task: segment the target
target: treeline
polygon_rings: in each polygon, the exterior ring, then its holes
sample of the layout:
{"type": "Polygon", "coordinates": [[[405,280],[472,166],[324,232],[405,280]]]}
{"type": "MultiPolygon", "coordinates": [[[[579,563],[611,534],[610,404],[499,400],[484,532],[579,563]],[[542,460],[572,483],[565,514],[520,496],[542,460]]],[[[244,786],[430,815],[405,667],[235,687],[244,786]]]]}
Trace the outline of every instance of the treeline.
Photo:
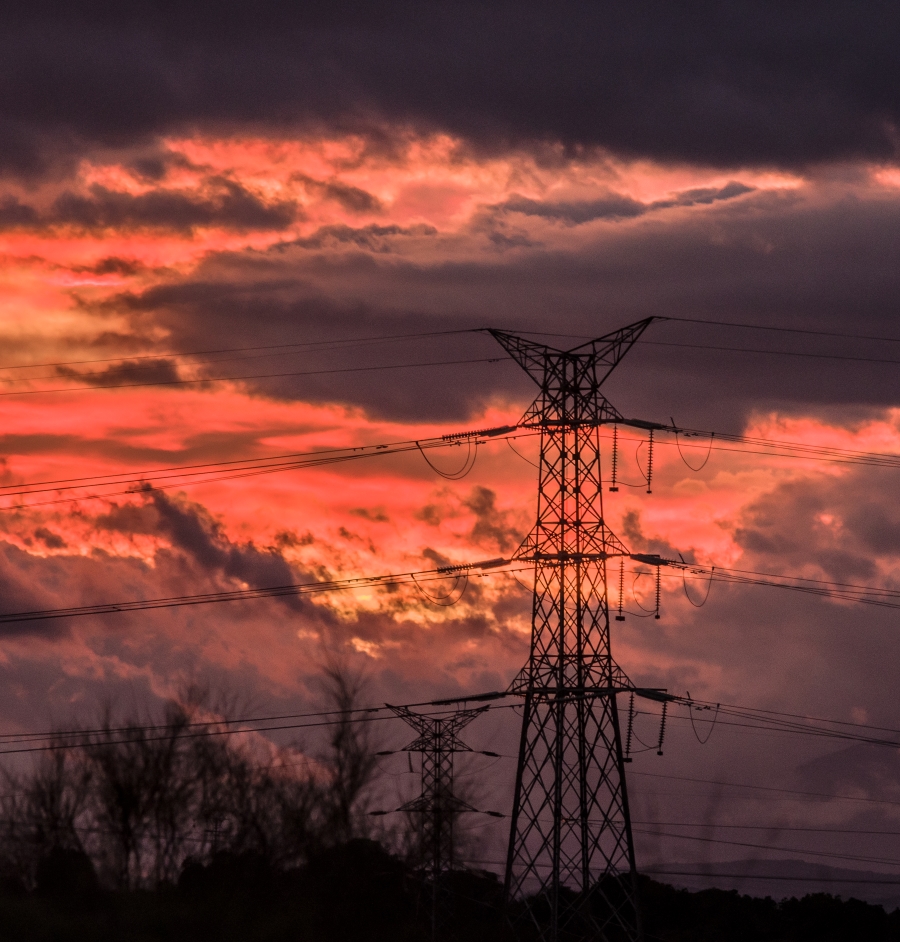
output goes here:
{"type": "MultiPolygon", "coordinates": [[[[318,747],[276,749],[259,736],[223,735],[222,711],[194,692],[169,705],[156,722],[117,719],[111,710],[94,728],[63,734],[25,770],[7,773],[0,797],[0,940],[128,942],[424,942],[432,939],[430,888],[420,879],[413,821],[401,821],[397,831],[375,833],[367,802],[377,781],[371,725],[352,720],[360,686],[340,668],[325,673],[329,709],[338,711],[318,747]]],[[[647,940],[670,942],[900,942],[900,912],[820,894],[779,902],[715,890],[688,892],[640,878],[647,940]]],[[[514,942],[499,880],[490,873],[461,870],[448,875],[440,884],[437,942],[514,942]]]]}
{"type": "Polygon", "coordinates": [[[46,882],[48,861],[81,861],[81,870],[92,872],[99,886],[120,892],[175,885],[187,864],[207,863],[217,856],[257,857],[278,871],[297,867],[325,849],[371,833],[371,821],[361,803],[375,770],[368,725],[355,722],[348,712],[356,706],[357,685],[341,670],[331,670],[326,677],[329,709],[336,711],[323,749],[311,756],[298,749],[278,750],[261,738],[224,725],[205,697],[192,690],[179,702],[168,703],[162,719],[117,721],[111,710],[95,728],[57,735],[28,771],[7,772],[0,796],[0,878],[31,891],[46,882]]]}

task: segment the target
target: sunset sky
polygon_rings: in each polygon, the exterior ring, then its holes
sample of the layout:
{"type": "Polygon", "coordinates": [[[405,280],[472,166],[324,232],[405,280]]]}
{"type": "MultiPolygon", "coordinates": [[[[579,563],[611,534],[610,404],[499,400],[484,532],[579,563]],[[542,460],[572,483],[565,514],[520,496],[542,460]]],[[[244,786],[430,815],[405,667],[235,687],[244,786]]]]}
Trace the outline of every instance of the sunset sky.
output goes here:
{"type": "MultiPolygon", "coordinates": [[[[199,5],[82,3],[21,5],[0,28],[0,612],[19,611],[426,569],[512,554],[535,515],[537,441],[527,437],[480,446],[472,471],[460,481],[438,476],[417,452],[162,489],[125,485],[66,490],[60,480],[415,439],[517,422],[535,391],[487,333],[496,326],[566,347],[648,316],[659,317],[604,388],[621,413],[681,427],[873,452],[900,453],[900,87],[895,63],[900,13],[891,4],[225,4],[208,18],[199,5]]],[[[509,574],[472,579],[462,600],[452,608],[430,604],[413,590],[361,590],[301,602],[293,598],[5,625],[0,647],[0,726],[6,733],[91,721],[107,702],[137,712],[154,709],[193,682],[239,699],[248,716],[316,709],[318,665],[340,654],[369,678],[366,702],[405,702],[506,688],[527,657],[530,593],[509,574]]],[[[634,552],[657,552],[706,565],[900,588],[899,470],[712,449],[707,465],[691,471],[671,437],[660,436],[650,495],[636,485],[605,496],[607,521],[634,552]]],[[[892,612],[766,589],[664,580],[662,620],[631,617],[614,625],[614,655],[635,682],[695,697],[897,729],[898,620],[892,612]]],[[[635,818],[740,824],[753,818],[786,844],[830,853],[859,841],[780,833],[811,822],[833,828],[900,831],[900,756],[894,751],[721,726],[700,747],[682,709],[673,711],[666,754],[636,756],[636,772],[845,794],[869,801],[760,798],[761,794],[634,776],[635,818]]],[[[763,851],[639,835],[639,860],[744,860],[763,851]]],[[[647,459],[642,432],[623,432],[619,474],[639,486],[647,459]]],[[[471,727],[467,739],[515,750],[510,711],[471,727]]],[[[502,806],[509,794],[512,762],[492,765],[482,784],[502,806]]],[[[429,451],[429,460],[452,473],[467,457],[465,448],[429,451]]],[[[866,852],[900,862],[897,838],[872,839],[866,852]]],[[[385,764],[399,790],[415,788],[404,761],[385,764]]],[[[684,456],[695,468],[707,440],[681,440],[684,456]]],[[[650,743],[658,733],[655,717],[638,717],[638,731],[650,743]]],[[[900,873],[886,864],[809,859],[900,873]]],[[[385,725],[384,741],[398,747],[408,735],[385,725]]]]}

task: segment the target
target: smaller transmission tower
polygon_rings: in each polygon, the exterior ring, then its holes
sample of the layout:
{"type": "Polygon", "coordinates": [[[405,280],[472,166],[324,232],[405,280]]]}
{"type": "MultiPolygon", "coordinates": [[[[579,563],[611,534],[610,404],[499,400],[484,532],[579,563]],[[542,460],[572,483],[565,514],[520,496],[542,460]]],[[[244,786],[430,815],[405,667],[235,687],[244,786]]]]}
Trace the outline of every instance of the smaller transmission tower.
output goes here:
{"type": "Polygon", "coordinates": [[[432,898],[432,939],[436,937],[441,877],[453,869],[453,827],[455,818],[462,812],[477,811],[455,795],[453,785],[454,753],[472,751],[458,736],[459,732],[489,707],[466,709],[443,715],[426,715],[416,713],[403,706],[398,707],[390,706],[394,713],[403,719],[420,734],[401,751],[422,753],[422,786],[420,796],[406,803],[398,810],[417,813],[421,816],[420,844],[423,861],[423,874],[430,883],[432,898]]]}

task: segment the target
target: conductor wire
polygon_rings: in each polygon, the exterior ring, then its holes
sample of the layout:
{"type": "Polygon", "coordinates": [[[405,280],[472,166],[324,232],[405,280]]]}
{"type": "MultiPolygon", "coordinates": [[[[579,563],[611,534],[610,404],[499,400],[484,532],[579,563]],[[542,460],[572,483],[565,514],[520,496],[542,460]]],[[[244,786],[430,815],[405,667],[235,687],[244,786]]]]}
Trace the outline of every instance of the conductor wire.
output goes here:
{"type": "Polygon", "coordinates": [[[686,580],[686,570],[682,570],[682,575],[684,592],[687,599],[691,605],[698,608],[702,608],[708,600],[710,594],[712,582],[714,577],[715,567],[713,566],[710,571],[706,592],[702,602],[698,603],[694,602],[687,589],[686,580]]]}
{"type": "Polygon", "coordinates": [[[539,466],[529,459],[520,453],[512,444],[510,439],[506,437],[506,441],[512,451],[521,459],[535,468],[539,470],[539,466]]]}
{"type": "MultiPolygon", "coordinates": [[[[705,738],[700,737],[695,726],[693,714],[695,708],[690,703],[687,704],[690,721],[695,737],[700,744],[705,745],[709,740],[715,727],[719,715],[720,703],[716,704],[714,716],[711,722],[710,728],[705,738]]],[[[708,710],[711,708],[707,706],[703,708],[697,707],[698,710],[708,710]]],[[[688,698],[690,697],[688,691],[688,698]]]]}
{"type": "Polygon", "coordinates": [[[425,599],[433,604],[443,607],[449,607],[459,602],[465,593],[468,583],[468,576],[465,572],[454,577],[454,585],[445,595],[433,595],[425,590],[421,585],[415,575],[412,576],[412,580],[419,592],[425,599]],[[462,582],[462,587],[455,598],[450,599],[460,586],[460,582],[462,582]]]}
{"type": "MultiPolygon", "coordinates": [[[[680,456],[683,462],[691,471],[696,473],[702,470],[706,465],[710,459],[715,433],[710,433],[708,450],[703,462],[697,467],[693,467],[686,459],[681,448],[679,436],[679,430],[675,427],[675,435],[676,445],[680,456]]],[[[673,425],[674,428],[674,420],[673,425]]]]}
{"type": "Polygon", "coordinates": [[[449,473],[443,471],[434,465],[434,464],[428,457],[418,441],[416,442],[416,446],[431,469],[440,476],[448,480],[459,480],[467,476],[474,466],[477,455],[478,442],[473,443],[470,438],[467,443],[468,450],[467,455],[462,466],[458,471],[449,473]]]}

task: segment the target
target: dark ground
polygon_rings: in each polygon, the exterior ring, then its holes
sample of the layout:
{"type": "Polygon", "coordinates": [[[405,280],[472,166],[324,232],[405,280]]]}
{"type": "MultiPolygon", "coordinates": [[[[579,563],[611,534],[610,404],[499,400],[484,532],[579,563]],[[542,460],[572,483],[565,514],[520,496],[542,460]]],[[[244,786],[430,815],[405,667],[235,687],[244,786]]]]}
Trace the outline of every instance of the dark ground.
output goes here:
{"type": "MultiPolygon", "coordinates": [[[[0,940],[33,941],[91,940],[141,942],[274,942],[304,940],[317,942],[425,942],[431,938],[430,901],[406,866],[372,841],[357,840],[328,851],[303,868],[278,873],[257,857],[220,856],[207,865],[186,865],[178,884],[153,891],[111,892],[99,888],[90,861],[76,852],[61,852],[43,863],[36,891],[28,892],[8,880],[0,892],[0,940]]],[[[641,894],[648,942],[877,942],[900,939],[900,909],[888,914],[880,906],[818,894],[779,902],[718,890],[691,892],[641,878],[641,894]]],[[[462,871],[451,876],[453,902],[444,905],[439,939],[449,942],[512,942],[512,933],[498,907],[502,890],[495,877],[462,871]]]]}

